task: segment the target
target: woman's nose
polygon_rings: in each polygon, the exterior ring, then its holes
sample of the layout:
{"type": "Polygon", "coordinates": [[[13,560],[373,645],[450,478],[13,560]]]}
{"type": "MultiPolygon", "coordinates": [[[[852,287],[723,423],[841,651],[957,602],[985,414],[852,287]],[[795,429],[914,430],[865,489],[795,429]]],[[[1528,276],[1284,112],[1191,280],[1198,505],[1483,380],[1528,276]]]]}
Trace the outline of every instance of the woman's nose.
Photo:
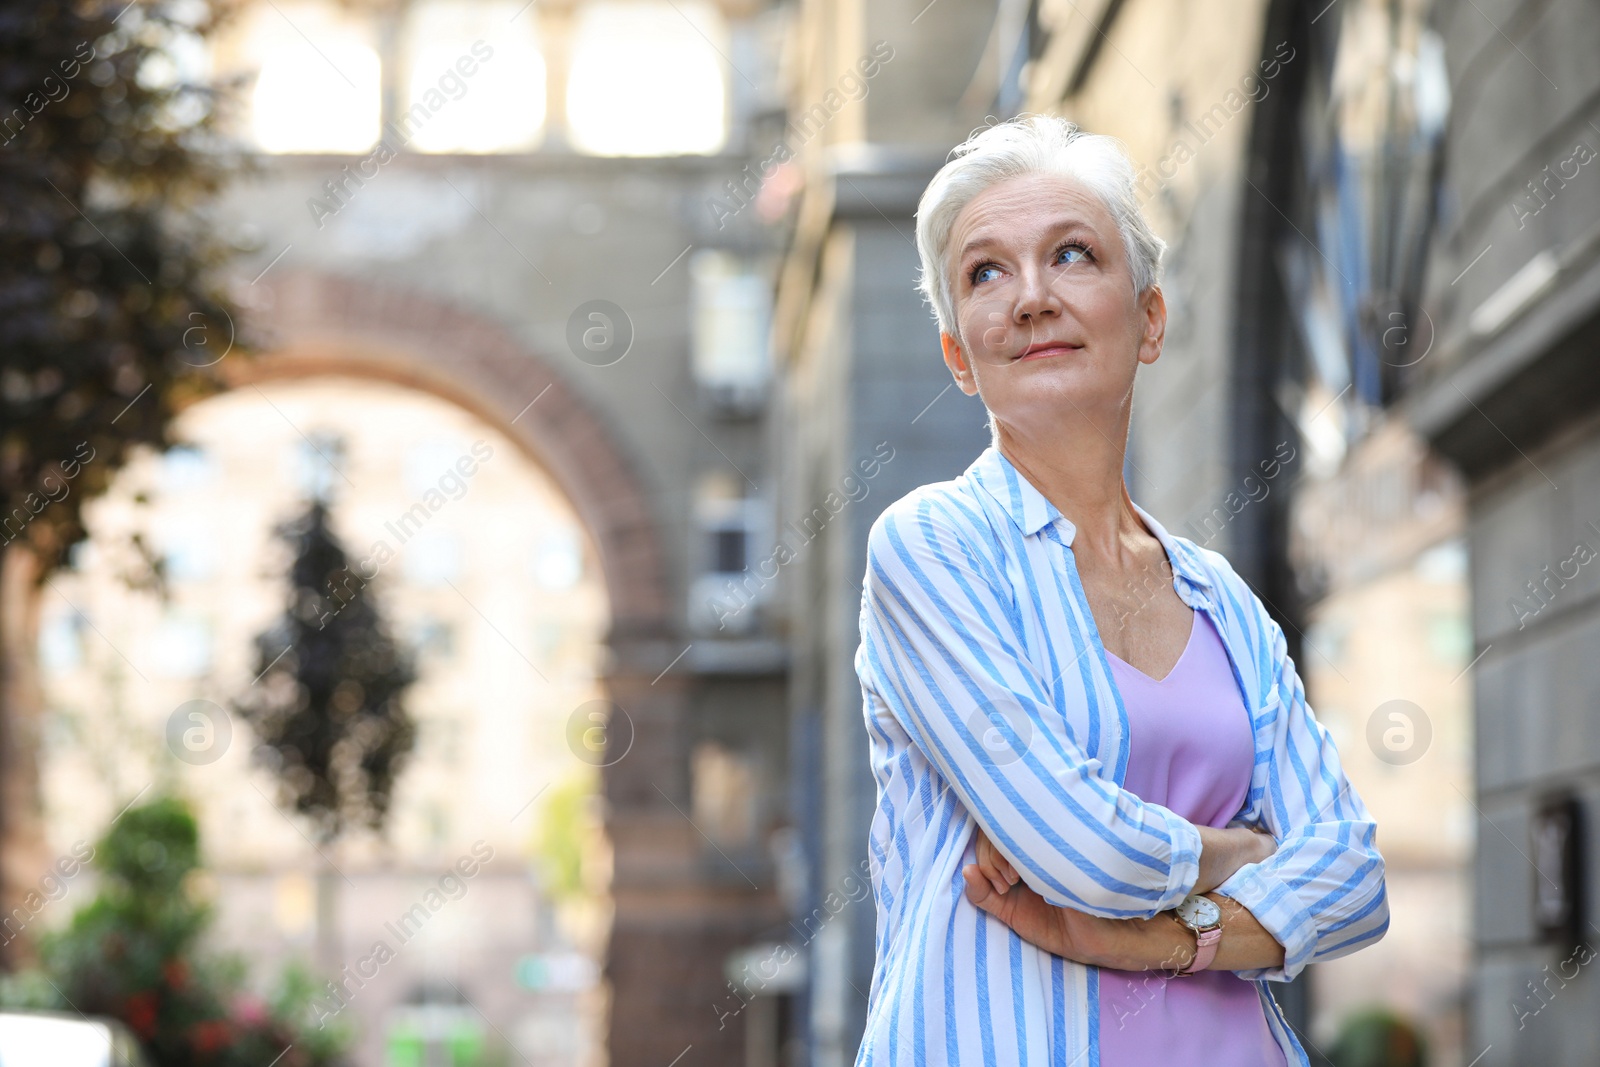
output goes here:
{"type": "Polygon", "coordinates": [[[1019,289],[1015,313],[1017,321],[1031,321],[1042,315],[1059,315],[1063,309],[1061,299],[1051,286],[1048,273],[1036,268],[1022,270],[1019,279],[1019,289]]]}

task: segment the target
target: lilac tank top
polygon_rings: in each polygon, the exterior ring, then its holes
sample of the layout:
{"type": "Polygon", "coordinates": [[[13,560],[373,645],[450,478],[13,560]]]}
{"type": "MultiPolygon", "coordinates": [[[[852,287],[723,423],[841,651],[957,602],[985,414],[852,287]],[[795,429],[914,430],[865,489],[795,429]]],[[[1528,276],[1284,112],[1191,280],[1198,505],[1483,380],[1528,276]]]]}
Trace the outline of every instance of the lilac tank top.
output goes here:
{"type": "MultiPolygon", "coordinates": [[[[1205,612],[1193,611],[1189,641],[1169,675],[1158,681],[1106,652],[1129,722],[1131,748],[1123,786],[1145,801],[1161,804],[1194,824],[1222,828],[1244,805],[1254,761],[1253,731],[1221,639],[1205,612]]],[[[1102,1067],[1134,1067],[1226,1064],[1230,1067],[1285,1067],[1285,1057],[1272,1036],[1256,986],[1228,971],[1203,971],[1185,978],[1167,978],[1164,972],[1099,969],[1099,1029],[1102,1067]]]]}

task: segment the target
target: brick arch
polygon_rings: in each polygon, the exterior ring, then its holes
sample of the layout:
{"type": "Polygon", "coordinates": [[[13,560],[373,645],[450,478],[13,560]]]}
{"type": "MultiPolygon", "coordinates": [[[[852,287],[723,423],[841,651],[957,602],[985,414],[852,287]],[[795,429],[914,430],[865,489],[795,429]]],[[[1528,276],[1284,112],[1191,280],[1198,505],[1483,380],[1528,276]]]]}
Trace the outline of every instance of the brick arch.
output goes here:
{"type": "Polygon", "coordinates": [[[336,374],[386,381],[421,390],[458,405],[499,429],[553,476],[593,538],[600,556],[611,614],[610,645],[658,641],[670,630],[663,548],[644,483],[611,429],[552,365],[509,335],[501,326],[480,314],[410,291],[317,272],[284,272],[268,284],[253,319],[242,326],[261,352],[245,359],[225,359],[217,368],[231,387],[269,380],[336,374]]]}

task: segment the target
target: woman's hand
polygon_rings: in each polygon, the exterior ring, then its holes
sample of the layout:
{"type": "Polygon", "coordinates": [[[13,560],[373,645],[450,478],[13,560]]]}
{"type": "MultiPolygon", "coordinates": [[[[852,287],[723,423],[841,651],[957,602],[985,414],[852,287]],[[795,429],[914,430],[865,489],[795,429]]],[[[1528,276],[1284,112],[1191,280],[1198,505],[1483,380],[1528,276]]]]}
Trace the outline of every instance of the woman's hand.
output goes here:
{"type": "MultiPolygon", "coordinates": [[[[1150,960],[1152,945],[1146,927],[1152,922],[1171,924],[1171,920],[1126,920],[1106,919],[1072,909],[1051,905],[1025,883],[984,832],[979,828],[975,844],[976,862],[963,868],[967,900],[1011,927],[1025,940],[1053,954],[1087,964],[1132,970],[1160,965],[1179,967],[1185,959],[1163,962],[1150,960]]],[[[1189,953],[1193,953],[1193,936],[1189,936],[1189,953]]]]}
{"type": "MultiPolygon", "coordinates": [[[[967,901],[1003,922],[1025,940],[1047,952],[1084,964],[1128,971],[1181,969],[1193,958],[1196,936],[1166,913],[1150,919],[1108,919],[1051,904],[1018,878],[1017,874],[980,828],[975,845],[977,862],[963,868],[967,901]]],[[[1282,965],[1283,949],[1248,911],[1231,899],[1212,895],[1223,911],[1224,938],[1210,970],[1235,970],[1282,965]]],[[[1217,834],[1214,863],[1228,853],[1219,870],[1233,864],[1220,881],[1248,862],[1257,862],[1271,855],[1277,846],[1270,836],[1244,828],[1221,830],[1201,828],[1203,833],[1217,834]]]]}
{"type": "Polygon", "coordinates": [[[1202,847],[1199,862],[1199,873],[1194,889],[1195,893],[1204,893],[1216,888],[1245,865],[1264,861],[1276,851],[1276,841],[1270,834],[1247,827],[1232,827],[1221,829],[1205,826],[1198,826],[1202,847]]]}
{"type": "Polygon", "coordinates": [[[1099,966],[1126,966],[1128,961],[1116,951],[1126,932],[1118,929],[1127,923],[1052,905],[1024,883],[1011,881],[991,862],[984,866],[985,849],[994,850],[981,829],[978,833],[978,854],[981,862],[963,867],[967,900],[1006,924],[1025,940],[1052,954],[1099,966]]]}
{"type": "Polygon", "coordinates": [[[979,875],[993,886],[995,893],[1004,896],[1010,888],[1019,881],[1019,877],[1011,864],[980,828],[975,842],[976,861],[975,865],[979,875]]]}

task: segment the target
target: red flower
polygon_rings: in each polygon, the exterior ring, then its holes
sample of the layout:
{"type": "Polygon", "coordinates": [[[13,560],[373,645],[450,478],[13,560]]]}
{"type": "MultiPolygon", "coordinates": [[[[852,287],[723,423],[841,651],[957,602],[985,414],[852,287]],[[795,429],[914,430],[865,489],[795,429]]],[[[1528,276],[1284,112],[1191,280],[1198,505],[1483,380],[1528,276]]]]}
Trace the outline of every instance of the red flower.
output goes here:
{"type": "Polygon", "coordinates": [[[234,1001],[232,1014],[239,1025],[246,1027],[255,1026],[266,1022],[268,1017],[267,1005],[260,997],[249,994],[241,994],[234,1001]]]}
{"type": "Polygon", "coordinates": [[[214,1052],[227,1047],[233,1042],[233,1035],[226,1020],[206,1020],[195,1024],[190,1030],[190,1041],[198,1053],[205,1054],[214,1052]]]}
{"type": "Polygon", "coordinates": [[[186,984],[188,977],[188,966],[181,958],[173,958],[164,962],[162,966],[162,973],[165,980],[172,989],[180,989],[186,984]]]}
{"type": "Polygon", "coordinates": [[[156,1027],[157,1001],[153,991],[143,990],[129,996],[125,1002],[123,1010],[123,1018],[139,1037],[148,1039],[154,1035],[156,1027]]]}
{"type": "Polygon", "coordinates": [[[234,1023],[245,1030],[267,1023],[267,1002],[252,993],[241,993],[234,1000],[234,1023]]]}

